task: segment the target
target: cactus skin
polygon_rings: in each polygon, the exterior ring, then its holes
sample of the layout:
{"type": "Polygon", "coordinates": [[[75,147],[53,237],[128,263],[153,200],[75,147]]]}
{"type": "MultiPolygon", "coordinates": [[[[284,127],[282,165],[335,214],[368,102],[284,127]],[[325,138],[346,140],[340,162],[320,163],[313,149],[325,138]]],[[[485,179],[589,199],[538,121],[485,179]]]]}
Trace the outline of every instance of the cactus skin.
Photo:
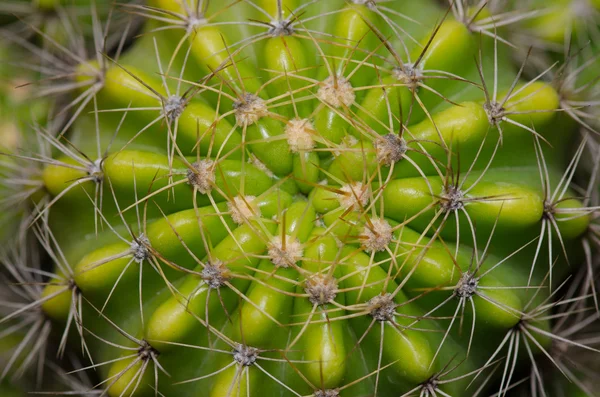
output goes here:
{"type": "MultiPolygon", "coordinates": [[[[598,89],[571,90],[512,61],[520,53],[503,41],[521,28],[551,43],[561,38],[550,28],[560,14],[524,13],[515,21],[488,28],[496,4],[480,9],[462,1],[448,8],[430,0],[416,2],[343,0],[257,0],[222,4],[206,1],[150,0],[147,5],[124,4],[113,12],[136,15],[143,27],[127,46],[114,38],[130,34],[110,26],[107,14],[90,13],[93,27],[89,57],[69,55],[62,34],[43,30],[41,48],[32,52],[65,61],[65,76],[42,70],[64,85],[48,100],[67,107],[53,128],[33,128],[41,147],[5,148],[6,160],[36,169],[20,175],[25,187],[37,186],[28,197],[28,216],[12,231],[23,241],[0,259],[12,283],[37,286],[5,299],[24,308],[4,312],[0,325],[12,339],[2,375],[23,376],[34,358],[48,350],[69,362],[64,369],[94,369],[95,382],[39,382],[43,390],[122,396],[382,396],[435,395],[472,396],[479,392],[533,395],[549,388],[592,396],[584,371],[562,372],[575,386],[545,380],[544,376],[564,369],[574,350],[598,360],[595,340],[574,337],[598,326],[593,271],[598,258],[598,148],[587,104],[584,120],[578,119],[579,102],[594,104],[598,89]],[[44,254],[41,258],[24,255],[32,238],[44,254]],[[13,328],[35,320],[33,332],[13,328]],[[548,356],[554,365],[540,376],[548,356]]],[[[43,1],[38,6],[60,14],[61,6],[43,1]]],[[[576,71],[579,87],[595,79],[576,71]]],[[[31,49],[9,30],[6,38],[31,49]]]]}

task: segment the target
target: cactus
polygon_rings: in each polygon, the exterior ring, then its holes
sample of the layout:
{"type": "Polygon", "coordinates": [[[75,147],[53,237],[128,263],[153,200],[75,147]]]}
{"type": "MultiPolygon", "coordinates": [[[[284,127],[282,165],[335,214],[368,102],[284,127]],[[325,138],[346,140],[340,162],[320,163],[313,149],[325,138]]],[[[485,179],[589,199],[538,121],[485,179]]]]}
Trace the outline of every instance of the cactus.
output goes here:
{"type": "Polygon", "coordinates": [[[596,267],[600,258],[598,108],[598,1],[554,1],[544,9],[533,2],[341,0],[241,0],[221,3],[207,0],[152,0],[113,5],[79,0],[34,2],[18,9],[48,14],[48,18],[8,18],[1,31],[9,63],[27,67],[8,70],[9,77],[28,79],[32,105],[45,109],[42,115],[18,114],[18,145],[2,149],[3,288],[0,321],[0,376],[11,390],[73,395],[130,396],[358,396],[595,395],[593,371],[599,367],[596,267]]]}

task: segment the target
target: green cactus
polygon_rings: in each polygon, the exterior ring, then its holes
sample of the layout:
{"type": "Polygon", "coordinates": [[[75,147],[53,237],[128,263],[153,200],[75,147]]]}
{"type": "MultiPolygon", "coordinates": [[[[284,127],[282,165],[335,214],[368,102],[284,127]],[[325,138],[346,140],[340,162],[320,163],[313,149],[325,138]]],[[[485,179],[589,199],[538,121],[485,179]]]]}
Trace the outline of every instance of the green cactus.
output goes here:
{"type": "Polygon", "coordinates": [[[26,213],[3,230],[2,266],[6,289],[0,325],[2,379],[35,378],[24,390],[82,395],[123,396],[358,396],[594,395],[592,368],[598,368],[596,273],[600,247],[598,174],[600,153],[596,139],[599,99],[597,43],[575,45],[597,33],[599,4],[569,5],[560,0],[541,10],[536,3],[501,2],[366,0],[245,0],[220,3],[206,0],[152,0],[109,7],[80,1],[33,3],[53,17],[54,28],[43,29],[28,20],[10,21],[3,30],[9,60],[16,46],[30,62],[29,70],[10,70],[9,76],[25,75],[50,116],[19,126],[21,146],[4,148],[2,202],[23,204],[26,213]],[[581,24],[578,15],[586,10],[590,16],[581,24]],[[57,376],[42,376],[45,365],[57,376]],[[70,371],[91,377],[70,378],[70,371]],[[31,28],[32,36],[15,33],[31,28]]]}

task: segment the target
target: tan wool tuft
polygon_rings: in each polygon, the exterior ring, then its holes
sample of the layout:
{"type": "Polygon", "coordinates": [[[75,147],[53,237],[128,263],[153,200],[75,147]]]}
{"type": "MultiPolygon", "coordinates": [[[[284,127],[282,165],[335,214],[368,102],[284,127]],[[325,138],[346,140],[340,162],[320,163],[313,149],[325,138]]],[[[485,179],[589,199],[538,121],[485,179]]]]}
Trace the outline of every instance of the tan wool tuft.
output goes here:
{"type": "Polygon", "coordinates": [[[395,134],[388,134],[378,138],[375,144],[376,153],[378,161],[380,164],[388,166],[401,160],[404,156],[408,149],[406,142],[404,139],[395,134]]]}
{"type": "Polygon", "coordinates": [[[322,82],[317,94],[318,98],[334,107],[338,108],[342,106],[350,107],[355,102],[355,94],[352,86],[348,80],[341,76],[338,76],[335,80],[332,76],[322,82]]]}
{"type": "Polygon", "coordinates": [[[234,197],[232,202],[230,200],[227,204],[232,217],[233,221],[238,224],[243,224],[246,220],[256,216],[257,217],[261,217],[260,209],[252,202],[257,198],[251,195],[247,195],[243,197],[239,196],[234,197]]]}
{"type": "Polygon", "coordinates": [[[362,245],[366,252],[376,252],[384,250],[392,240],[392,228],[386,220],[382,219],[371,219],[371,225],[365,225],[362,235],[363,238],[362,245]]]}
{"type": "Polygon", "coordinates": [[[192,164],[192,169],[187,170],[187,175],[188,183],[198,190],[202,194],[206,194],[211,191],[215,181],[214,161],[209,159],[205,159],[199,161],[192,164]]]}
{"type": "Polygon", "coordinates": [[[236,122],[241,126],[248,125],[252,125],[262,118],[268,115],[268,109],[264,100],[253,94],[246,94],[243,100],[236,101],[233,106],[235,111],[236,122]]]}
{"type": "Polygon", "coordinates": [[[276,266],[286,268],[291,266],[298,262],[302,258],[303,252],[303,245],[295,238],[285,235],[285,250],[283,247],[283,240],[281,236],[275,236],[271,241],[268,251],[268,255],[272,263],[276,266]]]}
{"type": "Polygon", "coordinates": [[[315,146],[315,142],[312,137],[315,133],[315,129],[309,119],[300,119],[296,118],[289,121],[285,128],[285,133],[287,137],[287,141],[292,152],[296,153],[300,151],[305,151],[313,149],[315,146]]]}
{"type": "Polygon", "coordinates": [[[347,208],[352,208],[355,210],[360,210],[360,208],[366,206],[369,201],[370,193],[371,195],[370,187],[359,182],[348,184],[344,185],[340,190],[345,193],[341,194],[338,194],[338,199],[342,207],[347,208]]]}

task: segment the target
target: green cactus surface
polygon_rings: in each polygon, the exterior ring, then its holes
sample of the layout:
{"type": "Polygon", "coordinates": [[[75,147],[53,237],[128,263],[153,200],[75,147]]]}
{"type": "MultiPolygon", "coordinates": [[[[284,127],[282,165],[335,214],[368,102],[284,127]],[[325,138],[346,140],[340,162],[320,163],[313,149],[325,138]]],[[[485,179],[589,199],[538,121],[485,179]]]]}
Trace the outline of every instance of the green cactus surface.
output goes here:
{"type": "Polygon", "coordinates": [[[33,392],[63,395],[213,397],[581,396],[598,396],[597,374],[600,369],[596,267],[600,264],[599,180],[600,154],[597,136],[600,117],[600,2],[589,0],[518,1],[354,0],[154,0],[129,2],[43,0],[8,2],[0,26],[3,83],[0,94],[0,206],[2,283],[0,297],[0,395],[33,392]]]}

